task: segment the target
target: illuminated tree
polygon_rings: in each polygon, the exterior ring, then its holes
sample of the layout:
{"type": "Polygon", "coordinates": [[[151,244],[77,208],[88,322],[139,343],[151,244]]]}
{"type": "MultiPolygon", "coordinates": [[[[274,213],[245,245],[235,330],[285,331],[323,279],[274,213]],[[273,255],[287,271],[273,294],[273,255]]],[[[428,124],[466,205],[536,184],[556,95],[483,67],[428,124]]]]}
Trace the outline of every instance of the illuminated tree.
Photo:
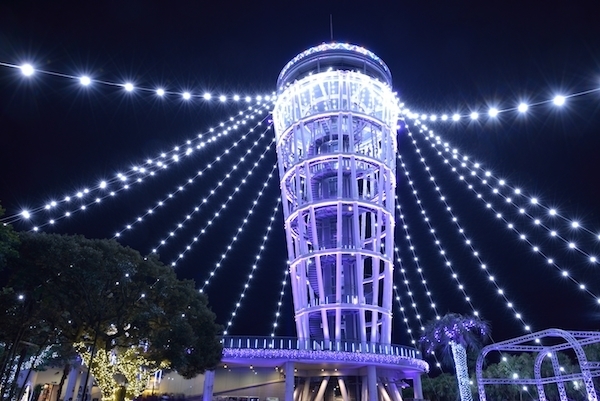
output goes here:
{"type": "Polygon", "coordinates": [[[462,401],[472,401],[472,395],[471,391],[467,365],[467,349],[472,348],[476,349],[480,347],[484,338],[489,334],[489,324],[476,317],[470,317],[457,314],[448,314],[438,320],[432,320],[427,324],[419,341],[424,353],[430,354],[436,351],[441,351],[442,361],[447,363],[453,361],[455,367],[460,396],[462,401]]]}
{"type": "Polygon", "coordinates": [[[21,233],[20,256],[5,269],[6,286],[12,291],[0,297],[0,306],[5,304],[7,312],[0,315],[0,341],[16,345],[28,342],[38,345],[47,343],[66,344],[84,343],[90,354],[82,361],[87,365],[93,364],[96,353],[107,353],[145,345],[143,357],[156,366],[166,361],[172,369],[187,377],[192,377],[217,365],[221,356],[221,348],[218,337],[221,328],[214,321],[215,316],[208,308],[206,297],[195,290],[193,282],[178,280],[172,268],[165,266],[155,257],[142,257],[137,251],[124,247],[112,240],[92,240],[79,236],[30,233],[21,233]]]}

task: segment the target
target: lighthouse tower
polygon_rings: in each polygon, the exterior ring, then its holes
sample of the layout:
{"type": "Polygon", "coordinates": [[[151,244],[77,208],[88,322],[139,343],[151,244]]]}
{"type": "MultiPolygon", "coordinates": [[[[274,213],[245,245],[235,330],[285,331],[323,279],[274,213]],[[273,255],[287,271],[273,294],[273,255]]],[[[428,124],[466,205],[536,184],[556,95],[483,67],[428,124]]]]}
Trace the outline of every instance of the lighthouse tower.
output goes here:
{"type": "Polygon", "coordinates": [[[286,65],[279,75],[277,100],[273,111],[289,263],[298,339],[307,341],[318,340],[326,343],[391,344],[394,230],[396,137],[398,102],[391,88],[391,75],[385,63],[372,52],[354,45],[331,43],[318,46],[301,53],[286,65]]]}

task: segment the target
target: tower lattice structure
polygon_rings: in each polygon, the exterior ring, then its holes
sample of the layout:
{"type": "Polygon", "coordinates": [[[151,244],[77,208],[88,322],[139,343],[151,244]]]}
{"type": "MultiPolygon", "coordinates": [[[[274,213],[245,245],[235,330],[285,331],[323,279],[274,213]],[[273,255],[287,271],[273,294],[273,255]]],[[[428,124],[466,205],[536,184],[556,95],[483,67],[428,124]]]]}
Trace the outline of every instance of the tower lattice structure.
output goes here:
{"type": "Polygon", "coordinates": [[[391,86],[391,74],[385,63],[372,52],[354,45],[331,43],[314,47],[300,54],[287,64],[279,75],[277,100],[273,111],[290,274],[297,333],[299,340],[391,344],[394,229],[398,103],[391,86]]]}

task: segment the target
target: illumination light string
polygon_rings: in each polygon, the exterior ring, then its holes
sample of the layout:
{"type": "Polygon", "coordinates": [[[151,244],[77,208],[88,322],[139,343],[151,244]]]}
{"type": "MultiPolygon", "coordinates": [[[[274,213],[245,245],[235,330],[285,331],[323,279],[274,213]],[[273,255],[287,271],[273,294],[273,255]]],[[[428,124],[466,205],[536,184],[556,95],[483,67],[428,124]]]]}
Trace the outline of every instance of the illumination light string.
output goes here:
{"type": "Polygon", "coordinates": [[[209,92],[205,92],[198,94],[188,90],[182,91],[173,91],[160,87],[151,88],[142,86],[138,86],[131,82],[116,82],[92,78],[88,75],[82,75],[78,76],[66,73],[34,68],[31,64],[16,65],[11,63],[0,61],[0,66],[15,69],[19,69],[27,78],[36,74],[41,74],[53,76],[75,81],[85,87],[95,84],[121,88],[128,92],[136,91],[154,94],[156,97],[163,98],[170,96],[176,96],[180,99],[188,101],[196,98],[208,101],[216,99],[223,103],[228,102],[242,102],[251,103],[253,100],[257,102],[275,100],[276,96],[274,91],[269,95],[258,95],[254,96],[233,94],[215,96],[209,92]]]}
{"type": "MultiPolygon", "coordinates": [[[[493,285],[496,291],[503,299],[507,307],[512,311],[514,315],[523,325],[523,329],[527,332],[531,332],[531,328],[524,320],[521,313],[516,310],[513,302],[509,300],[504,290],[499,285],[496,279],[489,270],[488,266],[481,258],[479,251],[475,248],[471,239],[467,237],[464,228],[460,223],[449,202],[447,196],[443,194],[439,185],[436,181],[426,160],[411,132],[407,133],[411,137],[411,141],[415,149],[415,152],[423,166],[426,173],[429,177],[430,182],[434,187],[445,207],[446,212],[450,215],[451,220],[457,228],[465,243],[469,248],[473,256],[476,258],[479,265],[487,277],[487,281],[493,285]]],[[[401,156],[399,156],[402,166],[405,166],[401,156]]]]}
{"type": "Polygon", "coordinates": [[[452,266],[451,262],[448,258],[444,249],[441,244],[441,242],[436,233],[436,231],[431,224],[430,220],[424,208],[412,181],[408,171],[403,165],[404,173],[413,195],[422,215],[436,246],[437,247],[446,267],[451,271],[451,277],[458,283],[458,288],[463,295],[466,302],[467,302],[475,316],[479,316],[479,312],[475,309],[470,297],[466,292],[464,284],[459,280],[458,275],[452,266]]]}
{"type": "MultiPolygon", "coordinates": [[[[395,193],[395,198],[397,203],[396,208],[396,216],[400,217],[405,235],[405,238],[412,253],[414,265],[415,264],[425,291],[431,306],[434,311],[437,321],[441,318],[438,313],[436,305],[432,298],[429,288],[422,272],[422,269],[410,236],[408,231],[408,227],[404,218],[399,201],[398,195],[395,193]]],[[[415,302],[406,271],[402,265],[400,265],[400,270],[404,279],[403,281],[406,286],[408,295],[419,323],[421,332],[425,329],[418,311],[416,302],[415,302]]],[[[412,344],[416,346],[417,345],[408,321],[405,309],[402,305],[400,297],[396,285],[394,285],[393,290],[401,312],[412,344]]],[[[436,367],[442,370],[442,364],[435,353],[432,355],[436,363],[436,367]]],[[[401,260],[399,256],[399,248],[395,247],[394,251],[397,259],[398,264],[400,264],[401,260]]]]}
{"type": "MultiPolygon", "coordinates": [[[[597,303],[600,304],[600,298],[583,284],[573,277],[568,271],[563,269],[556,261],[555,259],[547,255],[539,246],[535,244],[528,238],[526,234],[515,227],[515,224],[510,221],[505,217],[495,208],[491,202],[487,202],[483,195],[476,190],[473,185],[466,181],[465,177],[458,172],[456,167],[452,167],[452,171],[459,176],[459,180],[465,182],[465,184],[476,196],[479,199],[486,204],[486,208],[491,210],[495,214],[497,218],[504,222],[509,229],[519,236],[519,238],[530,246],[533,252],[539,255],[546,260],[547,264],[556,268],[561,274],[561,276],[567,278],[577,285],[579,289],[587,293],[594,298],[597,303]]],[[[439,151],[437,153],[446,165],[452,166],[451,162],[442,153],[433,142],[432,147],[439,151]]]]}
{"type": "MultiPolygon", "coordinates": [[[[517,199],[523,202],[528,201],[529,205],[533,205],[547,212],[548,216],[557,217],[569,224],[570,228],[574,230],[580,230],[592,235],[596,243],[600,238],[600,234],[589,229],[576,220],[573,220],[561,214],[555,209],[542,204],[537,197],[525,194],[523,190],[517,187],[510,185],[506,180],[498,178],[489,171],[483,169],[479,163],[472,162],[469,157],[460,153],[457,149],[452,149],[452,159],[458,160],[463,159],[459,166],[469,171],[471,176],[479,179],[482,185],[487,186],[494,194],[499,196],[516,209],[518,210],[520,215],[527,217],[534,223],[534,225],[547,231],[550,235],[562,241],[570,248],[586,257],[589,263],[596,264],[600,261],[598,257],[588,252],[575,244],[557,231],[542,222],[542,217],[538,217],[528,212],[520,202],[513,200],[517,199]],[[510,195],[502,192],[503,187],[512,192],[513,199],[510,195]],[[488,179],[498,182],[497,186],[493,185],[488,179]],[[476,173],[480,170],[481,174],[476,173]]],[[[445,152],[450,152],[449,146],[445,146],[445,152]]]]}
{"type": "MultiPolygon", "coordinates": [[[[266,104],[260,109],[253,109],[251,113],[243,115],[243,119],[236,120],[231,116],[227,128],[223,121],[219,125],[224,131],[216,133],[213,127],[207,131],[210,136],[207,140],[202,140],[205,134],[200,134],[195,138],[186,141],[185,145],[175,146],[172,151],[163,152],[154,159],[149,158],[144,162],[133,167],[124,173],[117,173],[112,179],[102,180],[97,185],[77,191],[72,195],[67,195],[60,199],[51,200],[43,206],[4,217],[0,221],[5,224],[10,224],[23,219],[31,221],[34,215],[41,211],[52,211],[61,205],[78,199],[83,202],[76,208],[66,211],[60,216],[52,217],[44,223],[32,228],[35,232],[42,227],[53,225],[59,220],[66,218],[77,212],[86,210],[90,206],[101,203],[104,199],[115,196],[122,191],[127,190],[134,184],[143,182],[145,178],[153,176],[158,172],[165,169],[170,165],[178,162],[185,157],[191,155],[194,151],[194,143],[200,141],[195,147],[200,150],[221,137],[227,136],[230,131],[238,129],[240,125],[245,125],[248,119],[254,119],[256,115],[263,113],[271,104],[266,104]],[[91,197],[95,190],[105,192],[88,201],[84,199],[91,197]],[[108,187],[118,182],[121,186],[112,190],[108,187]],[[134,176],[138,177],[130,180],[134,176]]],[[[268,113],[262,120],[268,119],[268,113]]]]}
{"type": "MultiPolygon", "coordinates": [[[[283,302],[283,298],[285,294],[287,286],[287,282],[289,275],[289,260],[285,265],[284,272],[284,276],[282,282],[281,289],[279,293],[279,297],[277,302],[276,311],[274,316],[274,320],[272,324],[272,328],[270,336],[274,337],[279,324],[279,319],[282,306],[283,302]]],[[[276,208],[278,208],[282,198],[279,198],[276,208]]]]}
{"type": "MultiPolygon", "coordinates": [[[[501,113],[511,112],[516,111],[520,113],[526,113],[529,108],[548,104],[552,103],[556,106],[560,107],[564,105],[568,99],[582,96],[594,93],[600,91],[600,87],[577,92],[572,94],[562,95],[557,95],[551,99],[547,99],[531,103],[527,103],[521,102],[516,106],[500,109],[496,106],[488,107],[485,113],[491,121],[501,113]]],[[[438,114],[432,113],[414,112],[400,104],[402,114],[413,120],[429,121],[433,122],[440,121],[456,122],[462,119],[478,120],[483,115],[477,110],[483,110],[483,107],[469,108],[470,112],[468,114],[454,113],[446,113],[438,114]]]]}
{"type": "MultiPolygon", "coordinates": [[[[115,237],[120,237],[123,232],[130,230],[138,223],[142,222],[148,215],[153,215],[155,211],[165,205],[168,200],[174,198],[178,193],[183,192],[186,187],[194,183],[195,178],[201,177],[205,172],[213,167],[217,163],[221,161],[221,158],[230,153],[230,151],[238,146],[243,141],[247,139],[248,134],[254,131],[254,129],[261,125],[263,121],[259,121],[254,127],[249,129],[249,133],[242,136],[229,147],[215,157],[215,159],[197,172],[194,178],[190,178],[184,183],[176,188],[177,189],[160,200],[152,207],[138,217],[115,234],[115,237]]],[[[268,127],[260,136],[258,140],[253,143],[239,159],[211,191],[207,197],[203,199],[201,203],[197,206],[185,216],[184,220],[179,223],[175,231],[183,227],[184,222],[191,219],[194,214],[200,210],[200,206],[206,203],[208,200],[216,191],[220,187],[230,178],[232,173],[246,160],[246,156],[251,154],[255,147],[259,144],[259,140],[264,138],[265,134],[269,129],[268,127]]],[[[158,247],[165,244],[167,240],[162,240],[158,247]]]]}
{"type": "MultiPolygon", "coordinates": [[[[415,266],[431,308],[432,308],[435,314],[435,318],[438,320],[441,318],[437,309],[436,303],[433,299],[432,295],[424,275],[422,267],[418,256],[416,253],[416,248],[413,243],[409,231],[408,226],[401,208],[397,194],[395,196],[397,204],[396,209],[396,216],[400,218],[404,232],[404,237],[407,242],[408,246],[413,258],[413,262],[415,266]]],[[[415,308],[415,312],[417,312],[417,317],[422,330],[425,330],[421,319],[421,315],[418,313],[416,304],[412,296],[412,292],[406,274],[406,270],[401,266],[401,272],[404,278],[404,282],[407,287],[408,294],[411,298],[413,308],[415,308]]],[[[395,248],[396,257],[400,263],[400,260],[398,252],[398,248],[395,248]]]]}
{"type": "MultiPolygon", "coordinates": [[[[185,255],[207,230],[209,226],[211,226],[215,219],[220,216],[220,213],[225,210],[229,202],[233,199],[233,195],[230,195],[227,199],[206,223],[196,236],[192,238],[192,239],[185,248],[171,264],[171,266],[175,267],[178,261],[184,257],[185,255]]],[[[259,165],[259,162],[255,162],[253,167],[247,172],[246,177],[241,180],[241,185],[246,184],[246,178],[253,174],[254,169],[259,165]]],[[[262,160],[269,149],[275,141],[274,137],[273,139],[266,147],[264,152],[260,155],[259,159],[262,160]]],[[[259,199],[262,194],[262,189],[248,213],[251,214],[259,199]]],[[[235,187],[232,194],[239,192],[239,187],[235,187]]],[[[167,238],[174,236],[175,232],[171,232],[167,238]]],[[[154,252],[158,249],[158,245],[151,251],[154,252]]],[[[167,240],[162,240],[160,245],[163,245],[163,241],[167,240]]],[[[264,185],[266,188],[266,181],[264,185]]],[[[205,283],[202,288],[207,284],[205,283]]],[[[242,231],[239,228],[238,231],[242,231]]],[[[222,258],[226,255],[225,253],[222,258]]]]}
{"type": "MultiPolygon", "coordinates": [[[[243,300],[249,287],[250,283],[257,268],[266,244],[272,232],[272,227],[275,220],[275,217],[279,210],[279,206],[282,198],[278,198],[276,205],[273,209],[269,222],[258,251],[254,259],[253,265],[251,266],[251,270],[247,277],[246,281],[239,296],[238,300],[235,304],[234,309],[223,333],[223,335],[228,335],[228,331],[231,327],[243,300]]],[[[271,180],[277,164],[275,164],[272,169],[267,182],[265,182],[265,188],[259,192],[259,198],[269,183],[278,180],[271,180]]]]}
{"type": "MultiPolygon", "coordinates": [[[[210,280],[220,268],[228,253],[233,247],[234,243],[238,240],[238,236],[242,233],[244,228],[263,194],[266,187],[271,179],[276,167],[274,164],[267,178],[263,184],[263,188],[258,192],[257,196],[248,210],[245,216],[232,237],[230,242],[226,248],[225,252],[220,257],[204,282],[199,291],[202,293],[210,283],[210,280]]],[[[193,243],[197,241],[199,237],[194,237],[193,243]]],[[[191,244],[186,247],[187,251],[191,248],[191,244]]],[[[208,223],[202,231],[205,231],[209,224],[208,223]]]]}

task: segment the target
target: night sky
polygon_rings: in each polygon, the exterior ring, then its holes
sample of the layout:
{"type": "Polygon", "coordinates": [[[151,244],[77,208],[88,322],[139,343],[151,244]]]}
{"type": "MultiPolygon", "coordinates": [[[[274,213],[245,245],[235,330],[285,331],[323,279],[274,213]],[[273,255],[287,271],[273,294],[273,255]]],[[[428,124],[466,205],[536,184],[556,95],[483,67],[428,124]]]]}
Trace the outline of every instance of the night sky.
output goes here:
{"type": "MultiPolygon", "coordinates": [[[[330,14],[333,20],[333,40],[363,45],[381,57],[391,68],[395,90],[409,109],[431,114],[480,112],[479,121],[427,123],[434,132],[501,178],[569,218],[566,222],[514,195],[528,210],[587,253],[600,257],[600,247],[591,235],[568,225],[575,220],[595,233],[600,231],[600,157],[600,91],[569,99],[562,108],[549,103],[533,107],[524,115],[508,110],[492,121],[484,115],[489,107],[514,108],[520,101],[537,102],[600,87],[600,2],[574,1],[440,2],[292,1],[264,2],[95,2],[59,1],[53,2],[7,1],[0,3],[0,62],[12,64],[32,63],[36,68],[119,83],[132,80],[137,87],[160,87],[177,92],[260,95],[272,93],[279,70],[299,52],[330,39],[330,14]]],[[[162,99],[149,92],[126,93],[122,87],[97,84],[84,88],[77,81],[38,73],[27,79],[17,69],[0,67],[0,202],[10,215],[80,191],[191,139],[235,115],[246,105],[196,98],[186,101],[174,94],[162,99]]],[[[425,143],[412,121],[408,121],[431,170],[465,231],[496,280],[533,330],[555,327],[570,329],[597,329],[600,321],[600,306],[526,244],[486,207],[425,143]]],[[[494,341],[524,334],[522,326],[481,270],[450,218],[424,171],[406,130],[399,132],[400,151],[445,252],[482,317],[491,321],[494,341]]],[[[99,238],[110,237],[205,166],[246,131],[239,131],[212,143],[145,182],[59,222],[48,232],[77,233],[99,238]]],[[[250,271],[278,196],[278,183],[272,181],[206,292],[220,322],[226,322],[250,271]]],[[[230,332],[234,334],[269,335],[286,261],[281,211],[230,332]]],[[[204,235],[176,266],[180,276],[203,282],[230,242],[276,159],[272,150],[204,235]]],[[[257,129],[249,138],[142,223],[120,237],[120,241],[146,254],[219,183],[259,133],[257,129]]],[[[440,313],[470,311],[429,233],[403,172],[398,170],[398,193],[420,263],[440,313]]],[[[549,256],[596,295],[600,295],[600,267],[549,234],[475,180],[474,187],[549,256]]],[[[160,251],[162,260],[169,264],[221,206],[255,161],[251,156],[160,251]]],[[[432,318],[400,223],[396,241],[424,321],[432,318]]],[[[295,335],[288,292],[277,335],[295,335]]],[[[396,306],[394,342],[410,342],[396,306]]],[[[414,330],[418,326],[401,278],[397,284],[414,330]]],[[[15,229],[31,229],[31,224],[15,223],[15,229]]],[[[273,132],[259,144],[261,152],[273,132]]]]}

